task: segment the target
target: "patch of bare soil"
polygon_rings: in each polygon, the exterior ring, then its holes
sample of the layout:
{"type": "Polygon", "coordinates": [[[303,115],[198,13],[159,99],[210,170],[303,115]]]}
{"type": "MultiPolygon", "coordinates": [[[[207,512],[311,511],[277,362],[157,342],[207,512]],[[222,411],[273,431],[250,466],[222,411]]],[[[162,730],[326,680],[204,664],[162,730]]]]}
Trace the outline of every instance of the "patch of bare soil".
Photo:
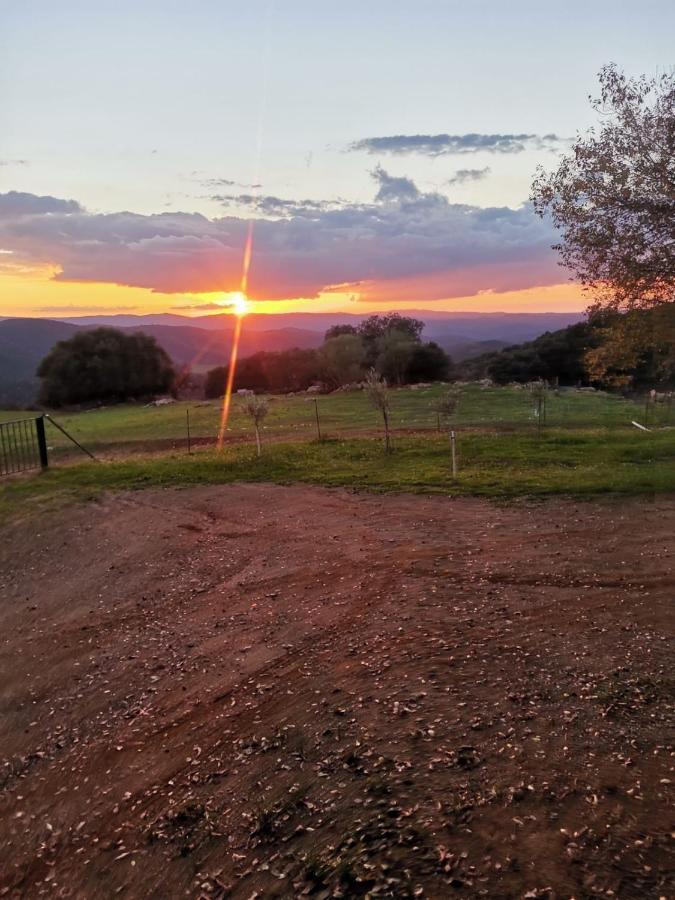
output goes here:
{"type": "Polygon", "coordinates": [[[672,898],[672,661],[666,636],[672,633],[674,499],[581,503],[566,501],[498,506],[477,500],[402,496],[377,497],[305,487],[231,486],[132,493],[6,526],[0,534],[0,897],[190,897],[213,898],[335,897],[672,898]]]}

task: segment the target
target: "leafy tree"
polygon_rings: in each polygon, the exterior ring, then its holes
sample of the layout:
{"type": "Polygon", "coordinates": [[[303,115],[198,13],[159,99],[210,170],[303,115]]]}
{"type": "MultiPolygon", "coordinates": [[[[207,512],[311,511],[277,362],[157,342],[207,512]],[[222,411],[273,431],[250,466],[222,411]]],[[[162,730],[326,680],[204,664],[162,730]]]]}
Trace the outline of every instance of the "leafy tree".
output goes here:
{"type": "Polygon", "coordinates": [[[549,174],[539,169],[533,185],[532,197],[536,211],[542,216],[549,212],[562,240],[556,247],[561,253],[562,261],[594,296],[598,305],[619,310],[648,307],[675,300],[675,69],[651,80],[645,77],[630,79],[613,64],[600,70],[600,97],[591,103],[602,118],[600,126],[577,139],[570,152],[560,162],[557,170],[549,174]]]}
{"type": "Polygon", "coordinates": [[[225,394],[228,370],[228,366],[221,366],[210,369],[207,373],[204,386],[204,395],[206,399],[212,399],[221,397],[225,394]]]}
{"type": "Polygon", "coordinates": [[[375,365],[378,356],[381,351],[382,340],[387,333],[392,331],[406,335],[411,342],[418,343],[425,323],[415,318],[402,316],[396,313],[391,313],[383,316],[375,315],[369,316],[359,325],[357,330],[364,343],[366,354],[366,364],[371,367],[375,365]]]}
{"type": "MultiPolygon", "coordinates": [[[[239,360],[234,380],[234,389],[247,389],[259,392],[286,392],[303,390],[320,378],[320,360],[316,351],[309,349],[291,349],[286,351],[274,352],[262,351],[239,360]]],[[[210,370],[207,374],[205,385],[205,397],[210,398],[222,396],[225,391],[229,367],[221,366],[210,370]]]]}
{"type": "MultiPolygon", "coordinates": [[[[586,352],[600,343],[602,337],[591,323],[583,322],[555,332],[547,332],[533,341],[506,348],[485,358],[485,373],[497,383],[502,384],[510,382],[529,383],[538,379],[570,385],[587,381],[585,362],[586,352]]],[[[469,361],[469,368],[478,361],[469,361]]]]}
{"type": "Polygon", "coordinates": [[[163,349],[158,346],[154,338],[138,332],[128,333],[112,328],[104,327],[78,333],[71,338],[57,343],[39,365],[37,375],[41,380],[40,401],[51,407],[91,402],[119,402],[169,391],[173,387],[175,375],[171,361],[163,349]]]}
{"type": "Polygon", "coordinates": [[[453,369],[452,361],[445,351],[435,342],[428,342],[415,345],[407,367],[406,380],[411,383],[430,381],[442,381],[447,380],[451,377],[453,369]]]}
{"type": "Polygon", "coordinates": [[[607,314],[596,317],[596,332],[600,340],[586,352],[584,359],[590,381],[612,388],[675,388],[675,304],[664,304],[649,310],[634,310],[623,315],[607,314]]]}
{"type": "Polygon", "coordinates": [[[322,375],[328,383],[336,387],[360,380],[363,376],[363,368],[365,356],[365,350],[362,340],[353,332],[344,332],[326,340],[318,352],[322,375]]]}
{"type": "Polygon", "coordinates": [[[330,327],[325,333],[324,340],[326,342],[334,338],[344,335],[357,335],[357,329],[355,326],[348,324],[338,324],[330,327]]]}
{"type": "Polygon", "coordinates": [[[378,373],[390,382],[399,385],[405,383],[409,365],[415,350],[416,344],[405,331],[400,331],[396,329],[387,329],[377,341],[378,354],[375,367],[378,373]]]}

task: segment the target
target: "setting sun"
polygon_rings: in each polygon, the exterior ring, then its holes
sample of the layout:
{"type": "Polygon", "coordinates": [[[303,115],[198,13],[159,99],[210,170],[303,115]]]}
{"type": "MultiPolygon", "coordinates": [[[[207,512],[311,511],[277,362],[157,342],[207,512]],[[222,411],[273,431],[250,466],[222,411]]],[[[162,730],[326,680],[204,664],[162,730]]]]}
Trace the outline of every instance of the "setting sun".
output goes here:
{"type": "Polygon", "coordinates": [[[238,291],[228,295],[227,304],[237,316],[243,316],[250,312],[251,308],[251,303],[250,301],[243,292],[238,291]]]}

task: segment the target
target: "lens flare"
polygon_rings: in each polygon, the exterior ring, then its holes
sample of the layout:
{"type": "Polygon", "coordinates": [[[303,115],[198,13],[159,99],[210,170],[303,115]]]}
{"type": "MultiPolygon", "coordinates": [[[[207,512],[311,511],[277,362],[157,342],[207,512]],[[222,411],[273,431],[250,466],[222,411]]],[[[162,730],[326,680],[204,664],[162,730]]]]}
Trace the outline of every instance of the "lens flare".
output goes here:
{"type": "Polygon", "coordinates": [[[235,292],[229,295],[228,304],[236,316],[240,317],[249,313],[251,309],[251,304],[249,300],[243,292],[235,292]]]}
{"type": "MultiPolygon", "coordinates": [[[[236,319],[226,385],[217,442],[217,450],[222,450],[229,415],[243,320],[244,316],[250,311],[250,302],[247,297],[248,285],[253,246],[254,219],[249,219],[243,257],[240,290],[231,294],[229,298],[236,319]]],[[[266,109],[269,78],[269,51],[272,31],[271,27],[274,10],[274,0],[270,0],[267,11],[265,35],[261,48],[263,79],[263,86],[258,119],[256,161],[256,173],[252,183],[258,191],[260,187],[260,179],[259,175],[261,166],[263,134],[263,125],[266,109]]]]}

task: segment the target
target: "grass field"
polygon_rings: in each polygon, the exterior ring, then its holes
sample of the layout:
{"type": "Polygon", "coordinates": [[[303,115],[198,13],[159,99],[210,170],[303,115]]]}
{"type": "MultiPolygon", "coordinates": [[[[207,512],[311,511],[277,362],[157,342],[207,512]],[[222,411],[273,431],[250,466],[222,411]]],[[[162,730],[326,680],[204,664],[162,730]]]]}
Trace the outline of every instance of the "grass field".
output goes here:
{"type": "Polygon", "coordinates": [[[130,457],[125,460],[57,466],[37,476],[6,480],[0,491],[0,516],[75,499],[93,499],[106,490],[232,482],[298,482],[381,491],[425,492],[505,498],[565,494],[588,496],[604,493],[647,494],[675,491],[675,429],[646,434],[626,429],[595,429],[575,430],[550,428],[540,437],[531,432],[468,432],[459,436],[459,477],[452,479],[447,438],[434,434],[398,437],[392,454],[384,454],[381,441],[372,438],[279,443],[268,445],[259,461],[247,444],[231,445],[220,454],[204,447],[190,456],[184,452],[130,457]]]}
{"type": "MultiPolygon", "coordinates": [[[[93,452],[119,448],[129,444],[161,441],[186,442],[186,419],[189,412],[191,436],[195,438],[212,438],[217,434],[220,412],[219,401],[204,402],[182,402],[160,407],[122,405],[75,413],[55,412],[55,418],[79,441],[93,452]]],[[[646,415],[644,405],[609,394],[562,391],[549,393],[546,405],[546,422],[548,427],[572,429],[583,428],[613,428],[630,425],[632,418],[650,424],[675,424],[675,412],[664,405],[652,406],[646,415]]],[[[476,384],[462,387],[455,423],[460,428],[499,428],[536,429],[533,400],[529,391],[505,387],[485,389],[476,384]]],[[[379,427],[377,415],[363,392],[346,392],[320,396],[317,400],[323,436],[342,437],[367,433],[379,427]]],[[[270,396],[270,411],[264,425],[266,434],[283,439],[311,439],[316,437],[315,404],[311,395],[270,396]]],[[[434,403],[447,388],[437,385],[419,390],[408,389],[392,391],[392,425],[394,429],[413,430],[436,429],[434,403]]],[[[228,429],[228,436],[240,439],[251,431],[250,422],[235,399],[228,429]]],[[[57,452],[73,449],[54,427],[48,427],[49,444],[57,452]]],[[[35,413],[0,412],[0,421],[35,415],[35,413]]]]}
{"type": "MultiPolygon", "coordinates": [[[[193,437],[214,438],[218,423],[219,404],[175,404],[165,407],[121,406],[74,414],[58,414],[58,420],[85,446],[101,456],[102,462],[88,463],[52,426],[48,428],[53,464],[45,473],[5,479],[0,488],[0,515],[45,503],[95,497],[103,491],[152,486],[245,481],[301,482],[384,491],[438,492],[455,495],[470,494],[502,498],[566,493],[579,495],[653,493],[675,491],[675,428],[667,425],[668,408],[650,410],[651,432],[640,432],[630,424],[633,419],[645,422],[645,407],[610,395],[567,391],[548,396],[546,423],[539,435],[530,393],[507,388],[483,389],[473,384],[463,388],[456,420],[460,468],[458,479],[452,479],[447,433],[437,433],[433,404],[444,388],[393,391],[394,453],[384,455],[378,420],[363,393],[336,394],[318,398],[324,441],[317,441],[313,404],[304,396],[271,398],[263,458],[256,460],[250,441],[250,423],[236,403],[227,435],[233,439],[219,455],[212,447],[199,446],[188,456],[185,441],[185,417],[189,408],[193,437]]],[[[18,413],[1,413],[2,419],[18,418],[18,413]]]]}

